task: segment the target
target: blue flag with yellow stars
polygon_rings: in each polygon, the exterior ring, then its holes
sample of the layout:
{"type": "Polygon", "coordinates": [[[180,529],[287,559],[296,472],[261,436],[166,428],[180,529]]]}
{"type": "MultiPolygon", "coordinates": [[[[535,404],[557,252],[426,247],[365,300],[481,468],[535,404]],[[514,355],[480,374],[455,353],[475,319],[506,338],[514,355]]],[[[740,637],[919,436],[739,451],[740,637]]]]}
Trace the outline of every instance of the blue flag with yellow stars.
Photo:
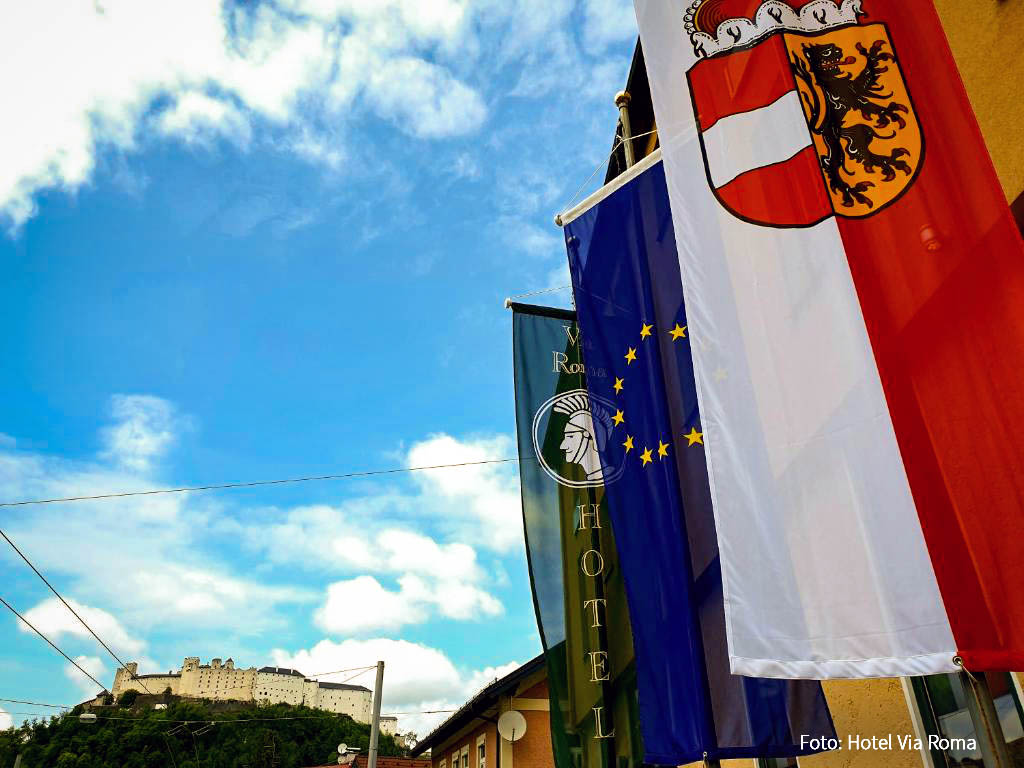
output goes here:
{"type": "Polygon", "coordinates": [[[690,351],[691,335],[684,306],[674,233],[662,163],[644,163],[634,177],[564,225],[591,404],[604,403],[608,413],[593,413],[593,422],[608,425],[603,439],[596,441],[604,474],[606,499],[624,579],[635,648],[640,721],[647,764],[678,765],[702,759],[798,756],[814,751],[805,746],[812,738],[836,736],[819,681],[746,678],[730,674],[719,556],[690,351]]]}

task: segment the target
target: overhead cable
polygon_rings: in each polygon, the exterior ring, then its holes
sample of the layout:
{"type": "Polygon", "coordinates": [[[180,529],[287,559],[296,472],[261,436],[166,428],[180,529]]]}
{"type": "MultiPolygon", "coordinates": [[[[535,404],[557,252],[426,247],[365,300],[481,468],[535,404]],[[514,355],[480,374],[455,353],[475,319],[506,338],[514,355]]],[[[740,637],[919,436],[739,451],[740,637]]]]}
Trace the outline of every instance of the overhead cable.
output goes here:
{"type": "Polygon", "coordinates": [[[4,698],[0,698],[0,702],[16,703],[21,704],[59,709],[71,709],[71,706],[63,705],[47,704],[25,700],[21,700],[4,698]]]}
{"type": "Polygon", "coordinates": [[[115,660],[130,676],[132,680],[137,680],[147,694],[153,694],[148,688],[137,676],[113,651],[96,633],[89,625],[56,589],[7,535],[1,528],[0,535],[43,582],[94,638],[115,660]]]}
{"type": "Polygon", "coordinates": [[[0,502],[0,507],[11,507],[131,497],[166,494],[290,484],[297,483],[395,474],[440,469],[499,464],[520,461],[522,457],[513,457],[433,465],[373,470],[314,476],[269,480],[227,483],[136,491],[117,492],[102,494],[6,502],[0,502]]]}
{"type": "Polygon", "coordinates": [[[55,650],[87,677],[99,686],[102,691],[107,691],[106,687],[57,646],[47,637],[28,621],[4,599],[0,596],[0,602],[19,618],[22,622],[43,639],[55,650]]]}

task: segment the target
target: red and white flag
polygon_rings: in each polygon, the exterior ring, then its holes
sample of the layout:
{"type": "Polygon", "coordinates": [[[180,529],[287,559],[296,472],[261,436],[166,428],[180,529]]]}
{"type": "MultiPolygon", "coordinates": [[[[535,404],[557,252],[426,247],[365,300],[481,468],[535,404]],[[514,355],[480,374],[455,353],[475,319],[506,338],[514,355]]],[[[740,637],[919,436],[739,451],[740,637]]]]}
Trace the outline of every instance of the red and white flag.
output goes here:
{"type": "Polygon", "coordinates": [[[828,678],[912,675],[956,670],[955,655],[970,669],[1024,669],[1024,394],[1024,250],[930,0],[635,0],[670,195],[686,301],[721,555],[732,672],[751,676],[828,678]]]}

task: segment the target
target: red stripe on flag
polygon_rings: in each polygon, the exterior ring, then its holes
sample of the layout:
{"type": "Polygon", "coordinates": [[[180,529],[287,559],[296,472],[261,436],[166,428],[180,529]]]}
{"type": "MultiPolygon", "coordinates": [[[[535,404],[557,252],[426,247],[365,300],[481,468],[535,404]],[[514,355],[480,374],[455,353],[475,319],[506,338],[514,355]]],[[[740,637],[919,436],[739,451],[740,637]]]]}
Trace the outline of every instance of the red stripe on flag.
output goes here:
{"type": "Polygon", "coordinates": [[[915,183],[896,203],[872,217],[839,220],[840,230],[930,555],[957,646],[968,669],[1024,669],[1024,559],[1019,550],[1024,537],[1024,246],[1016,229],[930,0],[906,0],[872,7],[872,21],[886,22],[928,144],[924,165],[915,183]]]}
{"type": "Polygon", "coordinates": [[[798,227],[811,225],[832,214],[831,203],[822,183],[821,171],[816,149],[810,145],[786,161],[755,169],[742,174],[714,191],[721,203],[738,217],[756,223],[769,223],[782,227],[798,227]]]}
{"type": "Polygon", "coordinates": [[[780,35],[776,35],[753,48],[699,61],[689,72],[691,90],[697,113],[700,129],[705,131],[721,118],[738,113],[750,111],[770,105],[786,93],[796,89],[786,48],[780,35]]]}

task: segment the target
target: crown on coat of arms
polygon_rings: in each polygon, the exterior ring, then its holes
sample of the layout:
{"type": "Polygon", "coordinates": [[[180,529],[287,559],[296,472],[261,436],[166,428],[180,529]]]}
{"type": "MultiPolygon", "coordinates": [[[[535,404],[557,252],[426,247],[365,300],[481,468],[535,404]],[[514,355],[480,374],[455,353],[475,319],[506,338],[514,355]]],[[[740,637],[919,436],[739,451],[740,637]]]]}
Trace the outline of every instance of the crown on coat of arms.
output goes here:
{"type": "Polygon", "coordinates": [[[707,57],[750,44],[775,31],[816,32],[858,23],[858,17],[863,14],[861,0],[753,0],[693,0],[684,14],[684,26],[699,57],[707,57]]]}

